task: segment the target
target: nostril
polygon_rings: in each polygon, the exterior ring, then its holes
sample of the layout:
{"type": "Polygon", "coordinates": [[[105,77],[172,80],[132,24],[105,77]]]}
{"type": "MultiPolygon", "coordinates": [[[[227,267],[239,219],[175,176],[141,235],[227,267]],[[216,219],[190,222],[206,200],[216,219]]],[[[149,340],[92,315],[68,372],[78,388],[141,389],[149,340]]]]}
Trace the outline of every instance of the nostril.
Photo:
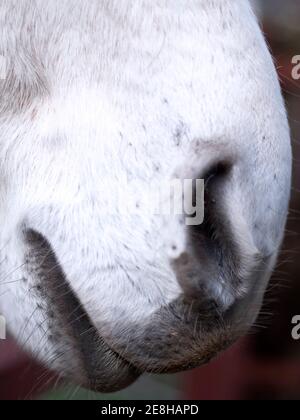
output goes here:
{"type": "Polygon", "coordinates": [[[208,187],[210,183],[214,180],[219,179],[221,179],[227,175],[230,171],[232,167],[232,163],[229,161],[220,161],[222,162],[217,162],[212,164],[206,171],[207,172],[203,174],[203,178],[205,182],[205,186],[208,187]]]}
{"type": "Polygon", "coordinates": [[[199,174],[198,178],[204,179],[205,188],[204,195],[204,222],[200,225],[186,227],[187,238],[186,248],[173,263],[174,268],[178,281],[186,295],[195,299],[204,298],[215,303],[222,311],[226,311],[239,299],[243,298],[251,286],[251,280],[254,276],[260,263],[259,254],[254,244],[252,233],[244,217],[243,208],[246,204],[246,200],[237,200],[236,192],[239,188],[239,182],[235,175],[236,159],[215,159],[208,164],[206,160],[202,170],[199,174]]]}
{"type": "Polygon", "coordinates": [[[232,167],[228,161],[222,161],[224,162],[215,163],[210,167],[207,170],[203,176],[205,188],[204,191],[204,222],[200,225],[192,226],[190,230],[190,234],[193,239],[193,245],[197,246],[197,241],[202,241],[205,246],[214,250],[214,244],[216,245],[218,234],[218,229],[221,229],[221,220],[220,212],[222,204],[221,200],[223,199],[222,194],[222,188],[229,178],[232,167]]]}

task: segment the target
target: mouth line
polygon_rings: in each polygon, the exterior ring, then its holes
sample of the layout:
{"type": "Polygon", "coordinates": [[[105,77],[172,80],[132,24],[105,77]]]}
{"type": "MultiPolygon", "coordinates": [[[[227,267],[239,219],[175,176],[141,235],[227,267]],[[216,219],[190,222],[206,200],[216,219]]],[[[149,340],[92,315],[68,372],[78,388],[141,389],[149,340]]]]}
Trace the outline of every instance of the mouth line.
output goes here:
{"type": "Polygon", "coordinates": [[[72,341],[76,343],[75,347],[80,363],[81,370],[84,378],[80,378],[82,385],[99,392],[114,392],[123,389],[135,381],[142,373],[121,355],[112,348],[97,330],[82,304],[70,285],[65,274],[62,269],[50,244],[42,234],[32,230],[27,230],[25,233],[26,242],[30,250],[26,257],[34,261],[42,261],[39,265],[35,267],[37,277],[41,279],[40,284],[38,288],[42,298],[47,304],[49,312],[53,313],[55,312],[59,326],[63,328],[64,332],[72,341]]]}
{"type": "MultiPolygon", "coordinates": [[[[103,331],[95,326],[87,311],[72,288],[50,244],[42,234],[32,230],[25,230],[25,236],[29,251],[25,258],[33,262],[32,268],[39,283],[39,292],[43,301],[47,303],[48,310],[55,314],[55,321],[52,330],[53,335],[63,333],[72,344],[72,349],[78,362],[78,372],[74,371],[67,375],[71,379],[93,390],[105,393],[118,391],[125,388],[134,382],[144,373],[173,373],[194,368],[206,363],[214,356],[233,342],[233,325],[230,321],[233,316],[229,316],[224,326],[224,320],[216,309],[211,307],[211,302],[204,299],[193,306],[182,296],[167,306],[160,309],[142,330],[139,325],[126,326],[131,338],[129,343],[126,336],[120,339],[118,332],[112,338],[110,331],[103,331]],[[222,340],[220,334],[219,328],[215,329],[216,325],[223,325],[222,340]],[[199,316],[203,321],[200,329],[199,316]],[[184,314],[179,317],[175,314],[184,314]]],[[[63,360],[68,364],[68,356],[63,360]]]]}
{"type": "Polygon", "coordinates": [[[72,325],[73,336],[77,344],[77,348],[81,356],[81,360],[88,379],[87,384],[89,388],[99,392],[115,392],[127,387],[136,380],[142,373],[119,353],[115,351],[99,333],[95,327],[87,314],[81,306],[82,318],[79,323],[75,321],[72,325]]]}
{"type": "Polygon", "coordinates": [[[79,352],[81,361],[87,378],[87,386],[91,389],[102,392],[114,392],[126,387],[136,380],[142,374],[134,366],[111,347],[94,326],[87,313],[71,289],[69,289],[69,294],[67,308],[69,305],[74,308],[76,303],[77,308],[75,312],[73,310],[72,319],[68,321],[72,335],[76,343],[76,348],[79,352]]]}

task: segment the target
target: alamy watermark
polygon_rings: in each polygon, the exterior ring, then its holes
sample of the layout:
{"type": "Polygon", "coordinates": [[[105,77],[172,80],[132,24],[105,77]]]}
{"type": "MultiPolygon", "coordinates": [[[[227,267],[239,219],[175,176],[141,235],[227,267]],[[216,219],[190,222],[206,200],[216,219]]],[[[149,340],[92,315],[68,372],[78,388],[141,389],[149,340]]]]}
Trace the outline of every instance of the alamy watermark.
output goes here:
{"type": "Polygon", "coordinates": [[[0,315],[0,340],[5,340],[6,338],[6,320],[4,316],[2,315],[0,315]]]}
{"type": "Polygon", "coordinates": [[[295,55],[292,59],[292,63],[293,67],[292,72],[292,76],[293,80],[300,80],[300,55],[295,55]]]}
{"type": "Polygon", "coordinates": [[[293,330],[292,328],[292,333],[291,333],[293,340],[297,341],[300,340],[300,315],[295,315],[292,320],[292,325],[294,325],[293,330]]]}
{"type": "Polygon", "coordinates": [[[165,180],[157,184],[148,183],[146,184],[142,181],[130,181],[125,177],[114,182],[112,179],[102,180],[102,188],[106,191],[110,191],[109,197],[108,201],[102,210],[108,215],[121,214],[139,216],[151,215],[174,216],[184,216],[186,226],[197,226],[202,224],[204,220],[204,195],[205,183],[203,179],[181,179],[165,180]]]}
{"type": "MultiPolygon", "coordinates": [[[[88,192],[85,199],[97,205],[97,213],[104,217],[135,217],[137,221],[142,219],[150,221],[153,220],[153,216],[168,216],[178,218],[187,226],[198,226],[202,224],[204,220],[205,200],[205,181],[202,179],[180,179],[182,178],[155,180],[150,182],[143,177],[137,179],[125,176],[113,177],[103,177],[92,192],[88,192]]],[[[65,205],[75,205],[77,200],[82,205],[82,197],[79,195],[74,196],[74,190],[66,190],[65,185],[62,184],[57,187],[57,197],[64,197],[64,201],[65,205]]],[[[48,206],[48,196],[43,190],[42,185],[36,196],[36,207],[48,206]]]]}

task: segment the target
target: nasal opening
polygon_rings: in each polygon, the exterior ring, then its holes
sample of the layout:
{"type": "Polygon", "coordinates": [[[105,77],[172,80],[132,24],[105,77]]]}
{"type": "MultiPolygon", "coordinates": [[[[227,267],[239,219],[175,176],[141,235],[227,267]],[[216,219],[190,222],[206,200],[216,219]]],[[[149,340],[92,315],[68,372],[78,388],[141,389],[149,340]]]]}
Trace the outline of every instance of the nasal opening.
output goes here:
{"type": "Polygon", "coordinates": [[[226,311],[239,299],[243,298],[251,286],[251,279],[261,260],[260,255],[254,244],[251,230],[244,218],[243,206],[247,205],[246,200],[239,199],[239,185],[234,172],[238,163],[235,158],[228,158],[218,159],[203,159],[203,169],[198,171],[197,179],[204,179],[204,222],[200,225],[186,227],[187,238],[185,251],[176,259],[172,262],[178,281],[186,295],[195,300],[204,298],[215,303],[222,311],[226,311]]]}

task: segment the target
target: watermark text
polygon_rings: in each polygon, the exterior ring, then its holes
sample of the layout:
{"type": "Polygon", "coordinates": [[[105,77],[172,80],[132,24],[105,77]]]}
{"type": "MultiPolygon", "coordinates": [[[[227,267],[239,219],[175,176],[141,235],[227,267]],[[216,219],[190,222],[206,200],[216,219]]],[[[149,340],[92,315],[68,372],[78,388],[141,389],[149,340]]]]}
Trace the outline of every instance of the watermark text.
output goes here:
{"type": "Polygon", "coordinates": [[[292,59],[292,63],[293,67],[292,72],[292,76],[293,80],[300,80],[300,55],[295,55],[292,59]]]}
{"type": "Polygon", "coordinates": [[[0,340],[5,340],[6,338],[6,320],[4,316],[2,315],[0,315],[0,340]]]}

